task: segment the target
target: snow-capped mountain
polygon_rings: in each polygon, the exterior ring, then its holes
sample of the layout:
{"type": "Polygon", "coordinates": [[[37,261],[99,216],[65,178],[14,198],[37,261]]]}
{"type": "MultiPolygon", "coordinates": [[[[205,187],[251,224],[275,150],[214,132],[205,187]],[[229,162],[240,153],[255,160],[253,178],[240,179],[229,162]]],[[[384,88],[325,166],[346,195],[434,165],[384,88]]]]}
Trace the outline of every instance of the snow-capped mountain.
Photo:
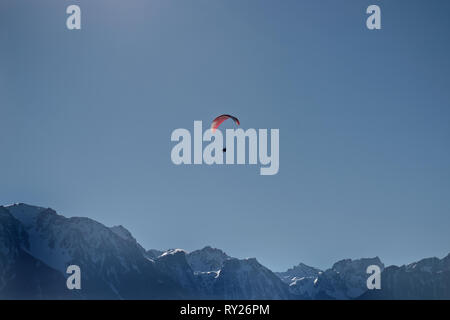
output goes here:
{"type": "Polygon", "coordinates": [[[145,250],[124,226],[107,227],[89,218],[67,218],[58,214],[52,209],[21,204],[0,207],[0,299],[218,299],[422,299],[450,299],[450,255],[442,259],[431,258],[401,267],[390,266],[385,269],[379,258],[342,260],[334,264],[330,269],[323,271],[301,263],[285,272],[274,273],[262,265],[255,258],[236,259],[217,249],[208,246],[202,249],[189,252],[181,249],[161,250],[145,250]],[[68,290],[66,286],[66,267],[73,264],[82,269],[82,290],[68,290]],[[367,266],[376,264],[382,269],[381,280],[382,290],[366,291],[367,266]]]}
{"type": "MultiPolygon", "coordinates": [[[[31,206],[23,204],[4,207],[21,225],[28,240],[28,246],[16,241],[16,245],[66,278],[66,267],[73,264],[80,266],[83,273],[83,290],[79,292],[85,298],[102,298],[111,299],[175,297],[181,298],[185,296],[178,283],[172,281],[155,267],[155,263],[144,256],[140,247],[133,241],[124,238],[98,222],[87,218],[66,218],[49,209],[31,206]]],[[[61,282],[62,291],[66,291],[65,282],[61,282]]]]}
{"type": "Polygon", "coordinates": [[[377,256],[374,258],[370,258],[354,260],[348,259],[337,262],[329,269],[323,272],[317,269],[302,265],[298,268],[295,267],[284,273],[278,273],[279,276],[287,282],[291,274],[292,276],[289,285],[291,293],[305,299],[354,299],[360,296],[367,291],[367,286],[366,282],[368,277],[366,270],[369,265],[377,265],[383,271],[384,265],[377,256]]]}
{"type": "MultiPolygon", "coordinates": [[[[121,226],[109,228],[89,218],[67,218],[58,214],[51,209],[20,204],[10,206],[1,207],[2,219],[0,238],[6,238],[2,242],[0,257],[1,282],[0,294],[6,294],[3,290],[11,281],[7,273],[12,267],[18,253],[27,254],[33,265],[38,262],[53,275],[59,277],[58,281],[53,281],[63,295],[42,295],[41,298],[56,297],[64,297],[67,292],[75,298],[134,299],[161,299],[206,298],[210,297],[221,298],[270,298],[269,292],[264,287],[279,290],[272,293],[272,297],[289,297],[288,287],[269,270],[253,260],[233,260],[242,267],[233,269],[225,263],[230,258],[220,250],[209,247],[189,253],[179,249],[164,251],[151,250],[145,251],[137,242],[128,230],[121,226]],[[83,284],[81,291],[68,291],[65,284],[67,265],[79,265],[82,271],[83,284]],[[225,270],[226,281],[221,274],[220,270],[225,270]],[[245,285],[241,283],[231,283],[231,281],[242,281],[245,285]],[[209,274],[210,269],[216,270],[209,274]]],[[[25,279],[25,275],[16,274],[16,278],[25,279]]],[[[15,270],[22,270],[15,265],[15,270]]]]}
{"type": "Polygon", "coordinates": [[[245,259],[238,259],[230,257],[220,250],[208,246],[206,247],[189,253],[181,249],[173,249],[165,251],[155,259],[155,263],[169,276],[191,292],[198,298],[217,299],[287,299],[291,297],[287,285],[280,280],[273,272],[261,265],[255,258],[245,259]]]}

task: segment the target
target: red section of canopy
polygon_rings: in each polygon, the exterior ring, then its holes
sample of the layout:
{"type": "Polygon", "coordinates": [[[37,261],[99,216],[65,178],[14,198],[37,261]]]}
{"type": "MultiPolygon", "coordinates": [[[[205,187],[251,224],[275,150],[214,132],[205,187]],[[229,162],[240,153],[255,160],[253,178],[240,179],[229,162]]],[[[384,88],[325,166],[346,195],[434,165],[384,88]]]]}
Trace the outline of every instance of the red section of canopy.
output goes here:
{"type": "Polygon", "coordinates": [[[212,132],[216,132],[214,131],[226,120],[230,118],[238,125],[240,125],[240,124],[239,120],[235,117],[230,115],[225,114],[219,116],[214,119],[211,126],[212,132]]]}

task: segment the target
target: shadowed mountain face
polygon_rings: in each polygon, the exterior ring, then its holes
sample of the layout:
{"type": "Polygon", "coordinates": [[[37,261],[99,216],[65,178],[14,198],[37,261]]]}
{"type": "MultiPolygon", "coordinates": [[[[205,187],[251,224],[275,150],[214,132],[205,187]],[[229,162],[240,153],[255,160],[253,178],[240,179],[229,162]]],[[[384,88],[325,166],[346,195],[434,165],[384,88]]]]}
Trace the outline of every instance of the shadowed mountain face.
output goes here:
{"type": "Polygon", "coordinates": [[[408,299],[412,300],[419,299],[450,299],[450,254],[443,259],[433,258],[427,258],[415,263],[400,267],[394,266],[387,267],[382,274],[381,281],[381,290],[372,291],[368,291],[359,298],[364,299],[408,299]]]}
{"type": "Polygon", "coordinates": [[[232,258],[228,256],[220,250],[209,247],[187,253],[183,250],[177,249],[164,252],[154,260],[157,266],[175,281],[198,298],[205,299],[287,299],[292,298],[287,285],[280,280],[274,273],[260,264],[255,258],[247,259],[240,259],[232,258]]]}
{"type": "Polygon", "coordinates": [[[29,247],[28,236],[24,230],[20,222],[16,219],[4,208],[0,206],[0,299],[69,299],[78,297],[78,293],[67,290],[59,290],[57,283],[65,284],[65,279],[61,273],[49,267],[26,252],[29,247]]]}
{"type": "MultiPolygon", "coordinates": [[[[136,299],[159,298],[180,298],[189,297],[178,284],[172,281],[155,267],[155,263],[144,256],[139,246],[134,242],[123,238],[101,224],[90,219],[84,218],[66,218],[57,214],[52,210],[20,204],[2,209],[15,222],[7,225],[7,233],[2,232],[2,237],[6,235],[9,239],[10,249],[6,256],[20,265],[15,267],[16,272],[29,270],[30,259],[41,261],[45,270],[50,270],[60,278],[50,282],[59,288],[59,292],[63,295],[70,291],[65,287],[66,267],[73,264],[79,266],[82,271],[82,290],[76,291],[81,298],[94,299],[136,299]],[[26,258],[19,260],[14,258],[21,252],[27,252],[26,258]]],[[[24,272],[16,275],[16,279],[24,279],[31,274],[24,272]]],[[[5,289],[0,292],[8,297],[10,292],[5,289]]],[[[7,269],[10,262],[5,259],[7,269]]]]}
{"type": "Polygon", "coordinates": [[[425,259],[410,265],[399,267],[392,266],[385,269],[383,263],[377,258],[339,261],[330,269],[323,271],[301,264],[284,272],[274,273],[259,263],[255,258],[245,259],[232,258],[222,251],[208,246],[190,253],[180,249],[166,250],[145,250],[125,227],[119,226],[109,228],[89,218],[66,218],[47,208],[19,204],[0,208],[0,299],[358,299],[450,299],[450,255],[441,260],[436,258],[425,259]],[[366,272],[367,266],[376,264],[383,270],[381,276],[382,290],[367,291],[366,282],[368,276],[366,272]],[[82,290],[68,290],[66,286],[66,270],[69,265],[77,265],[81,268],[82,290]]]}

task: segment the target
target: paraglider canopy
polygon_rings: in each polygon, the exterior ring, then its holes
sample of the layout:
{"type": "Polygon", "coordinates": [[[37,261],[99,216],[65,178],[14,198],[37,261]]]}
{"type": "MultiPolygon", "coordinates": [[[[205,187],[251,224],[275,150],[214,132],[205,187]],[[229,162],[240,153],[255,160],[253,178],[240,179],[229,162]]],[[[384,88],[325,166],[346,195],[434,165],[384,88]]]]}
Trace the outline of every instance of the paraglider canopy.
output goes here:
{"type": "Polygon", "coordinates": [[[240,123],[238,119],[231,115],[226,114],[216,117],[213,121],[211,127],[213,134],[219,126],[226,120],[230,118],[238,125],[240,125],[240,123]]]}

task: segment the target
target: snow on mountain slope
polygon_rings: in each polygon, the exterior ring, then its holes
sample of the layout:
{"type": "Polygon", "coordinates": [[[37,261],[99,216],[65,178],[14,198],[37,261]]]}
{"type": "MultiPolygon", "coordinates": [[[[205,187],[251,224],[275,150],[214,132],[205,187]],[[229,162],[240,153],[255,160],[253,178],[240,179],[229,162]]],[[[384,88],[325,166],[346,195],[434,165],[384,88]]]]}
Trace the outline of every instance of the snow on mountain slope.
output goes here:
{"type": "Polygon", "coordinates": [[[256,259],[240,259],[232,258],[221,250],[207,246],[202,249],[193,251],[189,253],[181,249],[176,249],[168,250],[163,253],[155,260],[158,266],[165,259],[170,258],[170,263],[166,262],[166,268],[172,274],[176,274],[178,279],[181,279],[184,287],[189,287],[200,293],[201,297],[217,299],[286,299],[290,297],[288,286],[281,281],[273,272],[258,263],[256,259]],[[175,264],[179,266],[174,268],[175,264]]]}
{"type": "Polygon", "coordinates": [[[11,215],[9,211],[4,207],[0,207],[0,299],[69,299],[78,297],[77,293],[58,289],[65,285],[65,278],[57,271],[49,267],[44,263],[28,254],[24,249],[29,247],[28,237],[21,223],[11,215]]]}
{"type": "Polygon", "coordinates": [[[117,260],[113,265],[118,265],[126,271],[136,268],[135,260],[140,256],[140,251],[134,239],[125,239],[101,224],[88,218],[65,218],[51,209],[46,209],[20,204],[5,208],[25,226],[25,230],[28,234],[30,243],[29,252],[35,257],[45,262],[51,267],[64,273],[69,263],[80,263],[84,261],[103,268],[108,259],[117,260]]]}
{"type": "Polygon", "coordinates": [[[92,298],[129,298],[178,297],[179,284],[171,280],[155,267],[154,262],[144,257],[142,248],[134,241],[123,238],[105,226],[89,218],[66,218],[57,214],[52,210],[21,204],[5,207],[9,212],[21,222],[28,237],[30,247],[24,248],[31,256],[42,261],[65,276],[67,266],[73,264],[80,266],[83,273],[83,293],[92,298]]]}
{"type": "Polygon", "coordinates": [[[47,234],[47,230],[43,230],[48,223],[57,219],[57,213],[51,210],[39,207],[30,206],[25,204],[15,204],[15,205],[5,207],[15,218],[21,222],[27,234],[29,242],[29,247],[25,248],[32,256],[45,262],[46,264],[62,273],[64,273],[71,259],[69,251],[55,244],[55,241],[60,233],[57,229],[56,234],[47,234]]]}

